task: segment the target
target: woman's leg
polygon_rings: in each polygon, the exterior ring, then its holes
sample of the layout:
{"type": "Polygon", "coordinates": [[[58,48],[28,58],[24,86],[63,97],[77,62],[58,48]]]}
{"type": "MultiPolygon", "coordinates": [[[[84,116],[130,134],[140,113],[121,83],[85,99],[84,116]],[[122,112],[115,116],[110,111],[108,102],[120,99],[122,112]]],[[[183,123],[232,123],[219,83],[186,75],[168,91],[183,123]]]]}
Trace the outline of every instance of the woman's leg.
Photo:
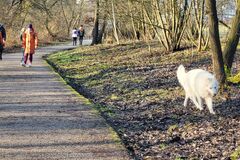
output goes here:
{"type": "Polygon", "coordinates": [[[33,58],[33,54],[30,54],[29,61],[30,59],[30,66],[32,64],[33,58]]]}
{"type": "Polygon", "coordinates": [[[83,39],[83,37],[80,37],[80,45],[82,45],[83,39]]]}
{"type": "Polygon", "coordinates": [[[1,43],[0,45],[0,60],[2,60],[3,49],[3,45],[1,43]]]}
{"type": "Polygon", "coordinates": [[[2,60],[2,54],[3,50],[1,48],[0,50],[0,60],[2,60]]]}
{"type": "Polygon", "coordinates": [[[75,37],[75,45],[77,45],[77,37],[75,37]]]}
{"type": "Polygon", "coordinates": [[[25,54],[24,57],[24,64],[26,64],[28,59],[28,54],[25,54]]]}
{"type": "Polygon", "coordinates": [[[24,61],[24,51],[25,51],[23,47],[22,49],[22,54],[21,63],[25,62],[24,61]]]}

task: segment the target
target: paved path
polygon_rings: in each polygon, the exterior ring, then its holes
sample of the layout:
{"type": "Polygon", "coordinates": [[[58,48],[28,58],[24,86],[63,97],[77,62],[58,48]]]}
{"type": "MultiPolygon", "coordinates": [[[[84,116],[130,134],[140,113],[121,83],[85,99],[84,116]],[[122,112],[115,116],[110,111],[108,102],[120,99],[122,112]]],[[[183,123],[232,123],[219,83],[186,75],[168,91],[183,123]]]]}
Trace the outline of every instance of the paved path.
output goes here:
{"type": "Polygon", "coordinates": [[[34,56],[33,66],[30,68],[20,67],[20,53],[12,54],[5,54],[0,62],[0,159],[6,159],[13,160],[17,159],[26,160],[43,160],[41,159],[50,160],[52,159],[57,160],[64,159],[85,160],[99,159],[106,160],[124,160],[129,159],[128,155],[123,146],[119,143],[112,130],[106,123],[104,119],[88,106],[82,102],[80,96],[73,92],[61,79],[57,74],[53,72],[41,57],[45,54],[58,50],[72,48],[70,45],[64,45],[60,46],[56,46],[40,48],[34,56]]]}

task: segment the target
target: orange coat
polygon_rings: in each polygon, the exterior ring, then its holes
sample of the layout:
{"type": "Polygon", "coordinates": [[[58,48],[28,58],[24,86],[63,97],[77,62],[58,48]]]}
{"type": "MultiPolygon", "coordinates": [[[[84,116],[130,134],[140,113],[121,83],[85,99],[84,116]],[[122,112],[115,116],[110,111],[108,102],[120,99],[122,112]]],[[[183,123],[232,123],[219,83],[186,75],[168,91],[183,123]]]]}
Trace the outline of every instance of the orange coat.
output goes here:
{"type": "Polygon", "coordinates": [[[27,54],[34,54],[35,52],[36,47],[37,49],[38,43],[38,39],[36,31],[35,33],[34,30],[28,28],[23,34],[22,47],[25,49],[24,53],[27,54]]]}

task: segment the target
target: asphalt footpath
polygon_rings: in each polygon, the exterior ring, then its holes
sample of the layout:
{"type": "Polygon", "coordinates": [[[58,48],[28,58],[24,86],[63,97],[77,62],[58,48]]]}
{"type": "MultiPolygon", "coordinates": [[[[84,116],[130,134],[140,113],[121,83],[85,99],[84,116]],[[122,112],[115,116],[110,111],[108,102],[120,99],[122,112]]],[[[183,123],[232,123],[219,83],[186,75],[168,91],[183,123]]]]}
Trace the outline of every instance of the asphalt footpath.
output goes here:
{"type": "MultiPolygon", "coordinates": [[[[45,55],[57,51],[70,49],[74,48],[71,44],[63,45],[64,44],[39,48],[34,55],[32,67],[24,67],[20,65],[21,53],[4,54],[3,59],[0,63],[0,159],[19,160],[110,160],[126,160],[130,159],[127,151],[121,143],[118,136],[106,122],[87,102],[82,96],[73,91],[51,68],[42,58],[45,55]]],[[[87,40],[85,44],[89,43],[87,40]]]]}

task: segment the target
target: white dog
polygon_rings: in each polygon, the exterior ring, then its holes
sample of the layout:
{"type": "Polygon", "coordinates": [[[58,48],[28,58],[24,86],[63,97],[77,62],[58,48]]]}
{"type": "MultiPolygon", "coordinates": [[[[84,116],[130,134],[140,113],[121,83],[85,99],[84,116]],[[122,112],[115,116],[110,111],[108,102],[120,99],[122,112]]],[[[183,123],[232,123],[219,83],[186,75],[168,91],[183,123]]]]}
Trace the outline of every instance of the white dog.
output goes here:
{"type": "Polygon", "coordinates": [[[177,73],[177,77],[179,82],[184,89],[185,91],[185,95],[184,106],[186,106],[189,98],[191,99],[198,109],[202,110],[202,103],[201,99],[204,99],[208,108],[210,112],[210,113],[215,114],[212,107],[212,102],[213,96],[217,95],[218,89],[219,87],[218,82],[214,76],[215,75],[213,75],[207,71],[200,69],[195,69],[191,70],[188,72],[186,72],[184,67],[185,66],[181,65],[178,68],[177,73]]]}

